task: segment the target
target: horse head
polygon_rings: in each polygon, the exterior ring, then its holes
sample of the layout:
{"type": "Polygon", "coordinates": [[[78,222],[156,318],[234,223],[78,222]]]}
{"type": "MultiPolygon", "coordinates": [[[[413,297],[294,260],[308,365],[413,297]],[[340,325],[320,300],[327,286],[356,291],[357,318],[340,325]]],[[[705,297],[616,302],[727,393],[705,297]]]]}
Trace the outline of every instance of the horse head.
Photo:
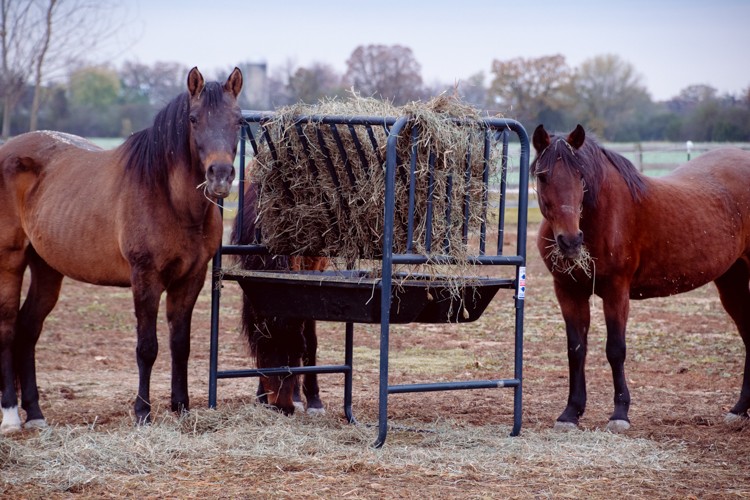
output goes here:
{"type": "Polygon", "coordinates": [[[585,131],[580,124],[565,138],[548,134],[543,125],[539,125],[534,132],[532,142],[538,156],[532,166],[532,173],[536,178],[536,186],[539,206],[543,216],[550,225],[554,236],[554,242],[565,257],[574,260],[582,253],[583,233],[579,227],[586,187],[576,154],[585,142],[585,131]]]}
{"type": "Polygon", "coordinates": [[[235,68],[223,86],[212,81],[210,89],[195,66],[189,73],[187,80],[189,96],[190,146],[193,163],[198,164],[205,177],[204,187],[207,195],[216,198],[225,198],[229,193],[235,176],[234,161],[243,121],[237,99],[243,85],[243,78],[239,69],[235,68]]]}

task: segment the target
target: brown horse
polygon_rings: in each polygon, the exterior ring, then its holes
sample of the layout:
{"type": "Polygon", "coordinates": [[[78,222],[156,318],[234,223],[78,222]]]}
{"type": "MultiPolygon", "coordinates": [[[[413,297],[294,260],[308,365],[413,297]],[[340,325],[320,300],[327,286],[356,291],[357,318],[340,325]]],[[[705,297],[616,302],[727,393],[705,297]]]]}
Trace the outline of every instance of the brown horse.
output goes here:
{"type": "Polygon", "coordinates": [[[555,423],[556,428],[576,428],[585,409],[586,393],[584,369],[590,320],[590,298],[593,293],[602,298],[607,332],[606,354],[612,370],[614,385],[614,411],[606,428],[616,433],[630,428],[628,416],[630,397],[624,371],[626,352],[625,334],[630,300],[667,296],[688,291],[714,280],[724,308],[736,324],[746,349],[743,381],[739,398],[726,419],[747,418],[750,401],[750,153],[730,148],[707,153],[685,164],[663,179],[642,176],[629,161],[588,138],[580,125],[566,137],[549,135],[540,124],[532,136],[537,155],[531,170],[536,177],[539,204],[544,220],[539,231],[538,248],[554,278],[554,287],[566,326],[570,384],[567,406],[555,423]]]}
{"type": "MultiPolygon", "coordinates": [[[[247,296],[243,294],[242,328],[258,368],[294,367],[304,365],[313,367],[316,363],[317,341],[315,321],[276,317],[266,317],[255,311],[247,296]]],[[[305,411],[300,392],[299,376],[261,376],[257,396],[261,403],[269,404],[285,414],[294,414],[295,408],[305,411]]],[[[261,270],[323,270],[327,264],[326,258],[247,255],[237,259],[242,269],[261,270]]],[[[248,183],[245,192],[243,211],[244,226],[238,228],[236,217],[231,239],[234,244],[249,244],[255,242],[258,196],[258,184],[248,183]]],[[[302,389],[305,395],[307,413],[312,414],[325,413],[324,407],[319,395],[319,389],[316,373],[305,374],[302,389]]]]}
{"type": "Polygon", "coordinates": [[[0,147],[0,354],[3,420],[0,429],[5,433],[21,430],[15,384],[19,382],[27,427],[46,426],[38,400],[35,369],[35,348],[44,320],[57,302],[64,276],[93,284],[132,287],[137,325],[136,359],[139,371],[138,395],[133,406],[138,423],[150,422],[150,374],[158,352],[156,326],[160,297],[165,290],[172,359],[171,410],[182,412],[189,409],[187,370],[192,310],[204,282],[208,262],[219,246],[223,229],[219,210],[212,199],[227,197],[235,174],[233,166],[242,118],[237,99],[242,86],[242,74],[236,68],[224,84],[205,81],[196,67],[187,77],[187,91],[174,99],[156,115],[153,126],[130,136],[120,147],[106,152],[83,138],[56,132],[34,132],[18,136],[0,147]],[[19,311],[22,277],[27,266],[31,269],[31,281],[25,301],[19,311]]]}

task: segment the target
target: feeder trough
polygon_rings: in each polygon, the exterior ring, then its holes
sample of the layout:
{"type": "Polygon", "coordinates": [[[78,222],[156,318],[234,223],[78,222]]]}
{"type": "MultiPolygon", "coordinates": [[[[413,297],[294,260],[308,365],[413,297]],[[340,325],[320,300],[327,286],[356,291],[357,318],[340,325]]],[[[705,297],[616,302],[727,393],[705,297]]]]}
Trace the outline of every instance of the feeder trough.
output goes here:
{"type": "MultiPolygon", "coordinates": [[[[222,279],[237,281],[250,301],[256,313],[269,317],[283,317],[357,323],[381,323],[381,280],[363,271],[266,271],[226,270],[222,279]]],[[[416,322],[424,323],[471,322],[479,318],[500,288],[514,288],[514,279],[486,279],[457,283],[455,278],[435,276],[394,274],[393,281],[389,321],[393,324],[416,322]]]]}

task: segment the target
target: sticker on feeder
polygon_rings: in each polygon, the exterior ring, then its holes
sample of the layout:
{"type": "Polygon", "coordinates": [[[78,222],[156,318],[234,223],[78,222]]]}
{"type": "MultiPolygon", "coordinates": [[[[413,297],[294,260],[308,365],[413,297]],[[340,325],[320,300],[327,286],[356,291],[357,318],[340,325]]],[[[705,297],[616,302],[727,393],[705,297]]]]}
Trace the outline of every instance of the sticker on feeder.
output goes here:
{"type": "Polygon", "coordinates": [[[525,299],[526,279],[526,270],[525,266],[521,266],[523,267],[519,267],[519,277],[517,293],[517,299],[525,299]]]}

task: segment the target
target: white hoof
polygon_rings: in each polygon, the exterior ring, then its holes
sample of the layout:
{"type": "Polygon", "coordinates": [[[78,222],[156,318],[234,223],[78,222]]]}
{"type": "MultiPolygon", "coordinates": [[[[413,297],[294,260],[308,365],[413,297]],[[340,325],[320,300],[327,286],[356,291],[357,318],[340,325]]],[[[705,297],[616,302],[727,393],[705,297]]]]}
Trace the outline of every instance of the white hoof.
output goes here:
{"type": "Polygon", "coordinates": [[[298,401],[294,401],[293,404],[295,411],[296,412],[300,412],[304,413],[305,411],[304,405],[303,403],[298,401]]]}
{"type": "Polygon", "coordinates": [[[2,408],[2,422],[0,425],[0,433],[5,435],[20,432],[22,428],[17,406],[9,408],[2,408]]]}
{"type": "Polygon", "coordinates": [[[29,420],[24,424],[24,428],[29,429],[43,429],[48,428],[48,425],[44,419],[32,419],[34,420],[29,420]]]}
{"type": "Polygon", "coordinates": [[[571,422],[566,422],[556,421],[553,428],[555,431],[564,432],[574,431],[578,429],[577,425],[571,422]]]}
{"type": "Polygon", "coordinates": [[[610,420],[606,426],[606,430],[612,433],[617,434],[622,433],[626,431],[630,428],[630,422],[623,420],[610,420]]]}
{"type": "Polygon", "coordinates": [[[729,411],[725,416],[724,420],[726,424],[733,424],[744,423],[750,421],[746,415],[742,415],[733,413],[729,411]]]}
{"type": "Polygon", "coordinates": [[[324,408],[308,408],[306,411],[308,415],[316,416],[325,415],[326,412],[324,408]]]}

